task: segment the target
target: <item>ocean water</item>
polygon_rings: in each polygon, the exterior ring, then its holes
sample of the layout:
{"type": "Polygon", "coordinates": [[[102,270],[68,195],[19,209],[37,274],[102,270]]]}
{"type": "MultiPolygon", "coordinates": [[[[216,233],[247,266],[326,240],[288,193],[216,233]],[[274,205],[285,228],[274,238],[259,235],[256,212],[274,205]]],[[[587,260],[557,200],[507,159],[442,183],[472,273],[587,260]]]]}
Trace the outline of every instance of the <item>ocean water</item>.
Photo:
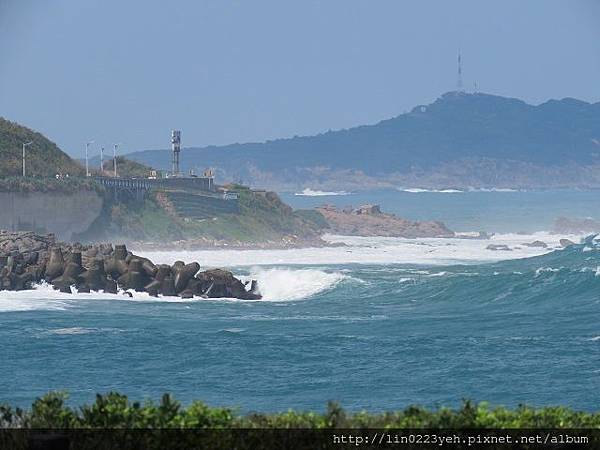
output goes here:
{"type": "MultiPolygon", "coordinates": [[[[562,404],[589,411],[597,408],[600,395],[600,244],[592,239],[563,250],[557,243],[561,237],[547,232],[543,224],[533,234],[499,233],[490,241],[448,239],[349,238],[329,235],[328,240],[347,242],[347,247],[278,251],[220,251],[147,253],[154,261],[198,260],[204,268],[225,265],[241,277],[257,279],[266,299],[259,301],[152,298],[146,295],[62,294],[44,286],[28,292],[0,292],[0,362],[0,401],[28,407],[34,398],[50,390],[68,390],[72,404],[93,401],[96,392],[121,391],[136,399],[156,398],[169,391],[185,403],[199,398],[211,405],[238,407],[241,411],[322,410],[328,400],[339,400],[347,409],[376,411],[398,409],[411,404],[456,406],[464,398],[510,406],[525,403],[538,406],[562,404]],[[521,245],[539,238],[550,245],[546,250],[521,245]],[[488,243],[506,243],[512,251],[487,251],[488,243]]],[[[546,208],[554,208],[551,196],[546,197],[546,208]]],[[[464,206],[465,215],[478,213],[464,206]]],[[[568,237],[580,243],[581,235],[568,237]]],[[[438,193],[441,198],[456,194],[438,193]]]]}
{"type": "Polygon", "coordinates": [[[295,193],[286,193],[281,195],[284,201],[297,208],[310,208],[328,203],[341,207],[351,205],[356,206],[368,203],[379,203],[385,211],[416,220],[442,220],[455,231],[522,232],[532,232],[551,229],[555,219],[561,216],[582,218],[587,217],[600,218],[600,190],[552,190],[542,191],[488,190],[462,191],[454,189],[431,191],[415,188],[357,192],[326,192],[309,189],[295,193]]]}

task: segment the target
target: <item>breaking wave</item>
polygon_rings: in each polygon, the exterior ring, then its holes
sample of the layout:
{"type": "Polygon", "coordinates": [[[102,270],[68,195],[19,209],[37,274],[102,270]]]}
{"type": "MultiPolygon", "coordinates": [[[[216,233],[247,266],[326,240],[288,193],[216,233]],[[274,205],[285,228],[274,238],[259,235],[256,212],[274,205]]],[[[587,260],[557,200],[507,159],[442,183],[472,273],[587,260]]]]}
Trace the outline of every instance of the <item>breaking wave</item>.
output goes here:
{"type": "Polygon", "coordinates": [[[454,189],[438,189],[440,190],[435,189],[413,188],[402,188],[401,191],[409,193],[462,193],[465,192],[460,190],[454,189]]]}
{"type": "Polygon", "coordinates": [[[307,188],[302,191],[294,194],[296,196],[307,196],[311,197],[328,196],[341,196],[348,195],[351,193],[344,191],[328,191],[314,190],[307,188]]]}
{"type": "MultiPolygon", "coordinates": [[[[73,294],[63,293],[53,289],[51,285],[45,283],[35,286],[33,290],[19,291],[0,291],[0,312],[35,311],[33,310],[61,311],[80,306],[86,301],[113,301],[165,303],[183,303],[224,301],[229,302],[256,302],[265,301],[274,302],[306,299],[324,291],[334,288],[339,282],[350,277],[339,272],[329,272],[313,269],[299,269],[295,270],[274,268],[268,269],[255,268],[251,271],[250,276],[239,276],[243,279],[256,279],[259,284],[260,291],[263,296],[263,300],[215,299],[205,299],[197,297],[193,299],[182,299],[178,297],[153,297],[144,292],[122,291],[117,294],[110,294],[101,292],[81,293],[74,292],[73,294]]],[[[76,333],[77,329],[66,331],[76,333]]]]}
{"type": "Polygon", "coordinates": [[[259,290],[263,297],[262,301],[286,301],[304,299],[309,298],[319,293],[334,288],[339,282],[350,277],[338,272],[329,272],[313,269],[302,269],[296,270],[272,268],[274,269],[262,269],[258,268],[251,271],[251,276],[258,281],[259,290]]]}

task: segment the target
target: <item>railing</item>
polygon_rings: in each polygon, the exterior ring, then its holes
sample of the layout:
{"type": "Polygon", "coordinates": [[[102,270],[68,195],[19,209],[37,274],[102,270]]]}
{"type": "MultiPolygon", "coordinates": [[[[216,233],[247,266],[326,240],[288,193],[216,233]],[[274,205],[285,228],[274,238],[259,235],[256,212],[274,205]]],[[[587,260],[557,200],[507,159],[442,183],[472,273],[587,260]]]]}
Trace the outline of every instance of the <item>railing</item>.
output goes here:
{"type": "Polygon", "coordinates": [[[145,179],[114,178],[104,177],[95,177],[95,180],[104,186],[107,187],[119,189],[136,190],[150,190],[153,188],[153,184],[149,181],[145,179]]]}

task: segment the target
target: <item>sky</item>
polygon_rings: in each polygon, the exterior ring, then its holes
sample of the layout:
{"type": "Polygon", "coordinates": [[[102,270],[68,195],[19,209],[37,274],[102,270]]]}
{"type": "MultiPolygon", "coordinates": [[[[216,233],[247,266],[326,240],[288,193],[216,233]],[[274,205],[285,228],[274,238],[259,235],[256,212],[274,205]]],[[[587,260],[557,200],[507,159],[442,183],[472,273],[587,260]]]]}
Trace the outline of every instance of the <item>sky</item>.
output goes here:
{"type": "Polygon", "coordinates": [[[457,89],[457,53],[462,53],[464,86],[471,91],[476,81],[481,92],[520,98],[535,105],[552,98],[574,97],[591,102],[600,101],[600,3],[595,0],[436,0],[297,0],[172,0],[0,0],[0,115],[40,131],[73,156],[82,157],[86,141],[95,140],[92,153],[119,141],[125,152],[170,147],[170,129],[182,129],[182,147],[257,141],[317,133],[378,122],[431,102],[445,92],[457,89]]]}

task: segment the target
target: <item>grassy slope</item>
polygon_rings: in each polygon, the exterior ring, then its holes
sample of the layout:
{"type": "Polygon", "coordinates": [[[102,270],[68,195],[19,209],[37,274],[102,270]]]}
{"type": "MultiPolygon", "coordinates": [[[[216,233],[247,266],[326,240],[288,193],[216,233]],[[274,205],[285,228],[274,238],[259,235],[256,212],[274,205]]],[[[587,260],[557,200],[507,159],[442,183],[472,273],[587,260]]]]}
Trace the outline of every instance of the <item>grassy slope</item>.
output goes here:
{"type": "Polygon", "coordinates": [[[293,211],[291,207],[281,201],[275,193],[268,193],[264,195],[258,194],[245,187],[239,186],[231,186],[231,189],[239,193],[240,214],[225,214],[215,219],[189,223],[185,225],[187,233],[193,237],[203,237],[217,239],[245,241],[258,241],[273,240],[288,236],[297,236],[301,238],[315,238],[318,234],[319,227],[313,222],[306,219],[293,211]]]}
{"type": "MultiPolygon", "coordinates": [[[[119,178],[120,177],[145,178],[149,176],[152,170],[152,168],[148,166],[121,156],[117,156],[117,170],[119,178]]],[[[104,171],[103,176],[113,176],[114,172],[114,168],[113,159],[111,158],[104,161],[103,167],[104,171]]]]}
{"type": "Polygon", "coordinates": [[[0,163],[0,177],[20,176],[22,172],[22,143],[33,142],[26,150],[26,172],[28,176],[41,177],[53,177],[58,173],[67,174],[71,176],[84,175],[84,170],[78,163],[73,160],[56,145],[41,134],[30,129],[0,117],[0,163]]]}
{"type": "Polygon", "coordinates": [[[91,233],[80,238],[85,240],[104,239],[116,236],[136,240],[165,242],[184,239],[196,239],[221,240],[233,242],[254,242],[275,241],[287,236],[296,236],[302,239],[313,239],[319,235],[320,226],[317,218],[296,213],[273,193],[262,195],[253,192],[247,188],[236,186],[235,190],[239,193],[240,214],[223,214],[213,219],[199,220],[189,220],[176,216],[163,199],[155,194],[148,196],[143,204],[114,202],[108,197],[109,204],[105,208],[104,215],[91,233]]]}

